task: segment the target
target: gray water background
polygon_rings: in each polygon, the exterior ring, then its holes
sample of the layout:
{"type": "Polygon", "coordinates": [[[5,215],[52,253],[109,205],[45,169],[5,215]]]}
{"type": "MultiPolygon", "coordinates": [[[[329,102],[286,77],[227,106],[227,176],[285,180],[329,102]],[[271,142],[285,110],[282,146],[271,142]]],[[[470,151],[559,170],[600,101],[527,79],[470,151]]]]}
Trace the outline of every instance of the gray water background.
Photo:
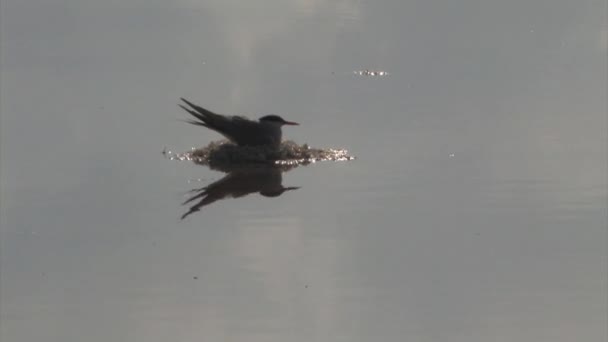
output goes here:
{"type": "Polygon", "coordinates": [[[604,0],[469,1],[193,1],[3,0],[0,17],[0,340],[5,341],[481,341],[606,341],[608,337],[607,126],[607,6],[604,0]],[[180,122],[188,115],[176,106],[182,96],[217,112],[248,115],[279,114],[302,125],[284,129],[287,138],[316,147],[347,148],[358,160],[319,163],[285,172],[282,185],[301,187],[273,199],[256,194],[216,202],[180,221],[188,191],[220,179],[223,174],[189,162],[172,161],[162,156],[163,149],[182,152],[220,138],[217,134],[180,122]],[[387,76],[361,76],[353,72],[370,69],[389,72],[387,76]]]}

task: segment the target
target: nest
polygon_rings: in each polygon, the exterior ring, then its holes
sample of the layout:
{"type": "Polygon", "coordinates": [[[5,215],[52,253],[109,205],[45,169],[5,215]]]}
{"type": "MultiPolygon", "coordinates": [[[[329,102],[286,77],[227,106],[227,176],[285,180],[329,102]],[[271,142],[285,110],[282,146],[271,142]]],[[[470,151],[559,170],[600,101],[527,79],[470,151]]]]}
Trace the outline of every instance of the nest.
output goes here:
{"type": "Polygon", "coordinates": [[[300,145],[292,141],[284,141],[278,146],[239,146],[227,141],[223,140],[210,143],[204,147],[193,149],[192,151],[175,155],[170,155],[171,159],[190,160],[201,165],[205,165],[218,170],[237,168],[243,166],[250,166],[254,165],[263,166],[275,166],[288,169],[301,165],[305,165],[319,161],[343,161],[356,159],[348,154],[348,151],[341,149],[325,149],[311,148],[306,144],[300,145]]]}

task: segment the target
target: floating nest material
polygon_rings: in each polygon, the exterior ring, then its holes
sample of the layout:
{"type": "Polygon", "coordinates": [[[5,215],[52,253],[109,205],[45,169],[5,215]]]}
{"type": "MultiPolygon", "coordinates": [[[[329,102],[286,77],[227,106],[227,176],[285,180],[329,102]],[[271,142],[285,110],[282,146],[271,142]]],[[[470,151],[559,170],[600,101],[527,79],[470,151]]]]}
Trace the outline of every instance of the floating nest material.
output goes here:
{"type": "Polygon", "coordinates": [[[306,144],[300,145],[292,141],[284,141],[278,147],[266,146],[239,146],[227,141],[223,140],[210,143],[204,147],[194,149],[188,152],[176,154],[171,152],[163,151],[169,158],[177,160],[189,160],[201,165],[205,165],[217,170],[228,169],[241,166],[262,165],[270,166],[271,165],[284,167],[288,169],[301,165],[305,165],[319,161],[346,161],[356,159],[349,155],[347,150],[341,149],[325,149],[311,148],[306,144]]]}

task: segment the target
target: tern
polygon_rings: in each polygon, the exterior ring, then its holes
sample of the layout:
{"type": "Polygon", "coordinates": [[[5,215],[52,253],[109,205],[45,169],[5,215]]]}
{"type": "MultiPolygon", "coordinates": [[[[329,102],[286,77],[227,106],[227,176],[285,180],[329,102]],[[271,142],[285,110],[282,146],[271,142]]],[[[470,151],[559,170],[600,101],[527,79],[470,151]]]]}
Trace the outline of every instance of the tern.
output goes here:
{"type": "Polygon", "coordinates": [[[189,108],[181,104],[178,105],[198,120],[186,120],[191,124],[206,127],[219,133],[231,141],[240,146],[258,146],[265,145],[277,147],[281,144],[282,134],[282,126],[287,125],[299,125],[298,123],[287,121],[277,115],[268,115],[261,117],[257,122],[240,116],[227,116],[214,113],[190,102],[183,98],[180,99],[189,106],[189,108]]]}

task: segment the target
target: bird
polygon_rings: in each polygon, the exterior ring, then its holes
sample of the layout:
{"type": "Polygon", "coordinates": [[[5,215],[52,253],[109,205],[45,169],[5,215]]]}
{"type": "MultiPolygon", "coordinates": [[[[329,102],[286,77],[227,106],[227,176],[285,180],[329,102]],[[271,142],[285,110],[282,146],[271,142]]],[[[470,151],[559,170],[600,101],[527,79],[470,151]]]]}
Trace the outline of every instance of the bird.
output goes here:
{"type": "Polygon", "coordinates": [[[281,144],[282,134],[282,126],[287,125],[300,125],[295,122],[288,121],[277,115],[272,114],[261,117],[256,121],[240,116],[228,116],[215,113],[201,107],[183,98],[179,98],[189,107],[179,103],[180,107],[193,116],[196,120],[185,120],[191,124],[206,127],[221,134],[229,140],[239,146],[261,146],[265,145],[273,147],[277,147],[281,144]]]}

